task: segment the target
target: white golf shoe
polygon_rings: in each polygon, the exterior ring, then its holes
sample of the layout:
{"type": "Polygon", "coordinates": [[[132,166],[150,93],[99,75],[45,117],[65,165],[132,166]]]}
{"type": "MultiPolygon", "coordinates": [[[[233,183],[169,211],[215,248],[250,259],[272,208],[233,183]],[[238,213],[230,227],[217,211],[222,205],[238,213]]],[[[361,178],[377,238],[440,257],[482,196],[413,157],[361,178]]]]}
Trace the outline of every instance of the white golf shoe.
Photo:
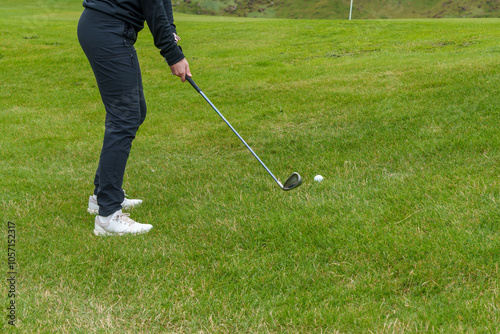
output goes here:
{"type": "MultiPolygon", "coordinates": [[[[98,214],[99,210],[99,208],[96,195],[94,195],[89,197],[88,209],[87,210],[89,213],[94,215],[98,214]]],[[[123,202],[121,203],[122,209],[127,209],[140,205],[143,201],[139,199],[128,199],[125,197],[123,202]]]]}
{"type": "Polygon", "coordinates": [[[115,235],[136,234],[147,233],[154,227],[149,224],[141,224],[137,222],[130,218],[128,213],[124,213],[120,210],[107,217],[100,216],[98,215],[95,219],[95,225],[94,234],[97,236],[115,235]]]}

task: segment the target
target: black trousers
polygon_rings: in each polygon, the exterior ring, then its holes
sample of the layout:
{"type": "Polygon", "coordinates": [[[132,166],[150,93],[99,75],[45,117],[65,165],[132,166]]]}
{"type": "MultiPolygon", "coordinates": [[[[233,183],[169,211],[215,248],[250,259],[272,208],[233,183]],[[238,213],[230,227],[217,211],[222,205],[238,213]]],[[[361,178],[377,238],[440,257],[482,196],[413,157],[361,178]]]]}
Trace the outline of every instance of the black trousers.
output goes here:
{"type": "Polygon", "coordinates": [[[80,18],[78,26],[78,39],[92,67],[106,112],[104,138],[99,162],[94,181],[95,188],[94,193],[97,197],[100,216],[107,216],[119,210],[124,199],[124,194],[122,187],[124,174],[132,143],[139,127],[144,121],[147,109],[144,97],[140,68],[134,44],[137,38],[137,34],[131,25],[109,15],[90,9],[85,9],[80,18]]]}

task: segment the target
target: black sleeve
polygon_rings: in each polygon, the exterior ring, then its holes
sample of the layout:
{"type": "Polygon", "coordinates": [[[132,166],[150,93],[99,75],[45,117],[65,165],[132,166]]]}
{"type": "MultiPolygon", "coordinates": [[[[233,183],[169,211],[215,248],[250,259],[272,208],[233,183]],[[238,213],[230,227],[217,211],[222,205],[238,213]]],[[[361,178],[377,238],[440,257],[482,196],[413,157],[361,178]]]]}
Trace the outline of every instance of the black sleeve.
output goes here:
{"type": "Polygon", "coordinates": [[[178,62],[184,58],[183,53],[177,45],[174,38],[175,26],[173,22],[173,12],[170,0],[141,0],[144,16],[145,14],[146,21],[153,36],[155,45],[159,49],[161,54],[165,58],[169,65],[172,65],[178,62]]]}
{"type": "Polygon", "coordinates": [[[163,0],[164,6],[167,11],[167,17],[169,21],[171,26],[175,33],[177,33],[176,31],[176,27],[174,23],[173,12],[171,2],[171,0],[163,0]],[[169,9],[171,10],[168,10],[169,9]]]}

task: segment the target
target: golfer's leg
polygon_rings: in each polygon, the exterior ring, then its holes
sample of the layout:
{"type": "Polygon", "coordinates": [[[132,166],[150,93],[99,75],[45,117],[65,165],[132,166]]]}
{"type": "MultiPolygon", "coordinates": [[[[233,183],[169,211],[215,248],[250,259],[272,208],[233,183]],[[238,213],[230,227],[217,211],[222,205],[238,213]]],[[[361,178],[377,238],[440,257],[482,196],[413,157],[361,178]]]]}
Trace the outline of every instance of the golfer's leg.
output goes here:
{"type": "Polygon", "coordinates": [[[101,154],[95,180],[96,192],[99,208],[99,215],[108,216],[120,209],[124,198],[122,187],[124,173],[132,142],[141,123],[144,119],[145,109],[139,66],[132,40],[128,39],[125,33],[127,27],[125,23],[107,15],[86,9],[80,20],[78,31],[80,43],[86,54],[94,72],[104,106],[106,110],[105,132],[101,154]]]}
{"type": "MultiPolygon", "coordinates": [[[[135,67],[137,67],[137,72],[138,94],[138,101],[140,112],[140,117],[139,126],[143,123],[146,117],[147,112],[147,108],[145,99],[143,91],[142,78],[139,65],[135,67]]],[[[100,172],[100,168],[98,167],[95,174],[94,183],[95,188],[94,193],[96,196],[99,188],[100,172]]],[[[134,63],[138,65],[137,53],[132,54],[134,63]]]]}
{"type": "Polygon", "coordinates": [[[106,216],[111,214],[120,209],[124,198],[122,187],[125,169],[133,140],[142,121],[141,112],[141,90],[137,58],[134,52],[104,61],[99,62],[97,66],[100,73],[99,84],[102,99],[106,109],[105,132],[98,170],[99,184],[97,191],[98,202],[100,209],[99,215],[106,216]]]}

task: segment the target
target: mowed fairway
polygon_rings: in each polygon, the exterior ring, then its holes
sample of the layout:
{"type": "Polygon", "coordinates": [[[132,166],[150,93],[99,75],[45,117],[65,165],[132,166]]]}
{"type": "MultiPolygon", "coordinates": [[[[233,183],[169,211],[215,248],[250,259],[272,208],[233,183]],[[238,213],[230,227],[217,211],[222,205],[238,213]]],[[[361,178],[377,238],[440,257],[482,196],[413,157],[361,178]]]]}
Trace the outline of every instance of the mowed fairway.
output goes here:
{"type": "MultiPolygon", "coordinates": [[[[93,218],[86,211],[104,132],[104,112],[91,70],[76,38],[76,27],[81,8],[79,1],[26,6],[10,0],[0,7],[0,191],[2,238],[7,249],[7,221],[16,223],[16,324],[18,333],[498,333],[500,329],[500,128],[500,19],[343,21],[265,20],[176,15],[176,23],[195,81],[281,181],[296,170],[305,180],[300,188],[284,193],[190,84],[179,82],[162,59],[147,28],[140,35],[137,43],[149,113],[132,147],[124,187],[131,197],[144,199],[143,205],[131,211],[132,219],[155,226],[148,235],[100,238],[93,235],[93,218]],[[325,176],[322,184],[312,181],[316,174],[325,176]]],[[[11,299],[7,297],[8,282],[4,280],[2,292],[4,315],[11,299]]],[[[16,331],[2,316],[2,332],[16,331]]],[[[6,278],[8,269],[6,252],[1,267],[6,278]]]]}

